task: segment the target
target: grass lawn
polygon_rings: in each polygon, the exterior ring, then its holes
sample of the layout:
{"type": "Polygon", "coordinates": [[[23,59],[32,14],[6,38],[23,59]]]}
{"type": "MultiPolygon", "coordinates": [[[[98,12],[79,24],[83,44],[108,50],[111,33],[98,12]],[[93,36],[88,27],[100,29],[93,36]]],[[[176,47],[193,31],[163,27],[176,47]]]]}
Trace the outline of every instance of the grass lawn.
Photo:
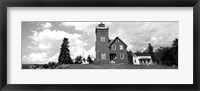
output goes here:
{"type": "Polygon", "coordinates": [[[55,68],[58,69],[178,69],[178,67],[173,67],[158,65],[147,65],[149,66],[145,65],[139,65],[123,64],[99,64],[101,65],[97,64],[70,64],[68,65],[60,65],[57,67],[55,68]]]}
{"type": "Polygon", "coordinates": [[[22,64],[22,69],[31,69],[31,66],[38,66],[39,67],[45,65],[43,64],[22,64]]]}
{"type": "MultiPolygon", "coordinates": [[[[123,64],[67,64],[65,65],[60,65],[55,68],[56,69],[178,69],[178,67],[172,67],[160,65],[147,65],[149,66],[145,65],[139,65],[123,64]]],[[[37,65],[39,67],[38,69],[42,68],[40,67],[44,64],[37,64],[39,65],[35,64],[23,64],[22,67],[22,69],[31,69],[31,66],[33,66],[37,65]]]]}

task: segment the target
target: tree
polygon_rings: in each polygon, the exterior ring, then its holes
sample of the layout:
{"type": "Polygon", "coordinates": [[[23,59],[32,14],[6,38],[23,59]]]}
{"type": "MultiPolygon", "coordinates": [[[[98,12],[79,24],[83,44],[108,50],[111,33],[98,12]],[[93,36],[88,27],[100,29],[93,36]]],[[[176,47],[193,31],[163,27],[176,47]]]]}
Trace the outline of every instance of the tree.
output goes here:
{"type": "Polygon", "coordinates": [[[173,54],[170,47],[166,47],[164,48],[163,49],[163,53],[161,58],[162,64],[170,66],[172,65],[172,62],[171,61],[173,60],[173,56],[172,58],[173,54]]]}
{"type": "Polygon", "coordinates": [[[155,54],[155,59],[157,63],[158,64],[162,64],[161,58],[162,58],[164,50],[163,52],[163,49],[165,48],[161,47],[156,50],[155,51],[154,56],[155,54]]]}
{"type": "Polygon", "coordinates": [[[172,65],[178,66],[178,39],[177,38],[173,41],[172,46],[172,47],[165,48],[165,51],[164,49],[162,60],[164,64],[170,66],[174,66],[172,65]]]}
{"type": "Polygon", "coordinates": [[[143,53],[141,51],[137,51],[134,53],[143,53]]]}
{"type": "Polygon", "coordinates": [[[173,41],[172,46],[172,50],[174,55],[173,56],[173,60],[174,58],[173,64],[176,66],[178,66],[178,39],[177,38],[173,41]]]}
{"type": "Polygon", "coordinates": [[[153,50],[153,46],[149,43],[148,48],[147,49],[148,51],[147,54],[148,52],[151,56],[152,60],[154,63],[158,63],[158,59],[157,61],[156,56],[153,50]]]}
{"type": "Polygon", "coordinates": [[[69,43],[67,38],[65,38],[64,37],[63,42],[60,49],[61,51],[60,52],[59,59],[58,57],[59,64],[72,64],[73,63],[71,58],[70,55],[69,44],[68,46],[69,43]]]}
{"type": "Polygon", "coordinates": [[[91,55],[88,55],[87,60],[89,63],[90,64],[94,63],[93,62],[93,61],[90,56],[91,55]]]}
{"type": "Polygon", "coordinates": [[[158,60],[157,62],[163,65],[174,66],[172,65],[178,66],[178,39],[176,38],[173,42],[171,47],[161,47],[156,50],[155,55],[155,59],[158,60]]]}
{"type": "Polygon", "coordinates": [[[175,40],[173,42],[172,47],[178,47],[178,39],[176,37],[175,40]]]}
{"type": "Polygon", "coordinates": [[[153,53],[153,47],[149,42],[148,49],[148,53],[152,55],[153,53]]]}
{"type": "Polygon", "coordinates": [[[49,62],[48,64],[50,68],[50,69],[54,69],[58,66],[56,62],[49,62]]]}
{"type": "Polygon", "coordinates": [[[127,50],[128,58],[128,62],[129,64],[133,64],[133,53],[130,49],[128,52],[127,50]]]}
{"type": "Polygon", "coordinates": [[[77,56],[75,59],[75,64],[82,64],[82,56],[77,56]]]}
{"type": "Polygon", "coordinates": [[[44,69],[48,69],[49,67],[49,65],[48,64],[44,64],[43,67],[44,69]]]}
{"type": "Polygon", "coordinates": [[[86,59],[84,57],[83,60],[82,60],[84,64],[86,61],[86,59]]]}

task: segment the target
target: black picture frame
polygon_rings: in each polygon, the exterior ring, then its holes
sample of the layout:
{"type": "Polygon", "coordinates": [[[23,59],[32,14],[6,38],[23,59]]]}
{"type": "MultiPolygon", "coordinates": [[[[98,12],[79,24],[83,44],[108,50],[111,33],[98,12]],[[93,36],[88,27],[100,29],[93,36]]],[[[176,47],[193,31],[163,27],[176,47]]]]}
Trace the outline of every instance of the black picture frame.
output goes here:
{"type": "Polygon", "coordinates": [[[51,90],[55,91],[62,90],[60,91],[68,90],[66,91],[74,90],[72,91],[87,90],[106,90],[127,91],[198,91],[200,86],[199,83],[199,78],[200,74],[199,69],[199,54],[200,50],[199,49],[200,21],[199,17],[200,15],[200,0],[1,0],[0,3],[0,89],[4,91],[25,91],[42,90],[47,91],[51,90]],[[193,54],[193,84],[132,84],[134,85],[126,84],[116,84],[118,85],[112,84],[75,84],[77,85],[71,84],[61,84],[63,85],[55,84],[50,84],[52,85],[44,84],[39,84],[35,85],[31,84],[7,84],[7,7],[70,7],[68,6],[73,7],[124,7],[193,7],[193,49],[194,47],[193,54]]]}

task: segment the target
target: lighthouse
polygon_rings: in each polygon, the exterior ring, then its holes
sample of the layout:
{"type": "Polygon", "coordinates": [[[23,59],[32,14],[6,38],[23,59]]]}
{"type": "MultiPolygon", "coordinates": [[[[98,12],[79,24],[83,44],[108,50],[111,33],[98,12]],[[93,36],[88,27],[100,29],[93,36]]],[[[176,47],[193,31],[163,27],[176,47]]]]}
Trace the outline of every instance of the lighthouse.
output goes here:
{"type": "Polygon", "coordinates": [[[99,23],[97,27],[96,25],[95,35],[96,33],[96,44],[95,42],[96,50],[95,48],[96,56],[96,61],[98,62],[95,62],[101,64],[108,63],[109,63],[109,57],[108,53],[109,49],[108,50],[109,40],[108,33],[109,27],[105,26],[106,25],[101,22],[100,25],[99,23]]]}

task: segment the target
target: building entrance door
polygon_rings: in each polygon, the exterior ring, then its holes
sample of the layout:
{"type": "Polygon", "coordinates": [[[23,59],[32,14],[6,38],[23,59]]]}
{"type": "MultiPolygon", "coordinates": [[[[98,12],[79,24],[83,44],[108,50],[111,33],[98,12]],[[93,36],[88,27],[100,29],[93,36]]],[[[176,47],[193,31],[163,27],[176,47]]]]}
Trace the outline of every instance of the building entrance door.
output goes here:
{"type": "Polygon", "coordinates": [[[116,53],[110,53],[110,61],[114,61],[116,58],[117,57],[116,53]]]}

